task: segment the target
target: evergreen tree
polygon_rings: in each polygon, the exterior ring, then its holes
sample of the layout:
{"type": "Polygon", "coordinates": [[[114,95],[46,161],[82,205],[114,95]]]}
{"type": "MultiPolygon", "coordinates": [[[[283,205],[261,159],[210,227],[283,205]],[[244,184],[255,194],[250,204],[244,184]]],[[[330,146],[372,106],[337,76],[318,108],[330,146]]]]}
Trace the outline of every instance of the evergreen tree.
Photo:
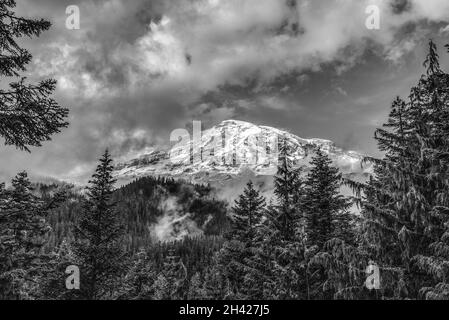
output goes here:
{"type": "Polygon", "coordinates": [[[39,282],[39,297],[48,300],[70,300],[76,298],[76,291],[68,290],[66,287],[66,281],[67,277],[66,270],[68,266],[74,265],[75,259],[70,243],[69,244],[65,239],[56,250],[50,254],[50,257],[45,265],[43,274],[39,282]]]}
{"type": "Polygon", "coordinates": [[[429,76],[442,73],[440,66],[439,60],[439,56],[437,52],[437,47],[433,40],[430,40],[428,46],[428,53],[425,60],[423,64],[426,69],[427,67],[427,76],[429,76]]]}
{"type": "Polygon", "coordinates": [[[426,73],[412,89],[408,100],[405,104],[397,99],[393,105],[389,120],[384,129],[379,129],[376,134],[379,146],[387,154],[383,160],[368,158],[374,165],[375,177],[364,186],[365,196],[362,212],[363,247],[370,259],[380,265],[382,272],[382,296],[392,298],[413,298],[424,297],[423,292],[428,292],[430,298],[435,296],[431,293],[438,291],[445,282],[438,282],[438,261],[445,261],[441,249],[444,242],[444,213],[447,206],[447,155],[448,147],[447,140],[449,132],[448,121],[448,75],[441,70],[435,44],[430,40],[428,54],[425,61],[426,73]]]}
{"type": "Polygon", "coordinates": [[[251,249],[251,255],[245,258],[245,272],[242,285],[245,290],[245,297],[252,300],[275,299],[277,287],[276,278],[274,272],[275,258],[274,251],[276,227],[275,223],[277,214],[276,207],[270,202],[264,212],[264,217],[260,225],[256,230],[256,236],[251,249]]]}
{"type": "Polygon", "coordinates": [[[141,249],[133,258],[130,262],[131,265],[124,278],[121,282],[120,288],[116,295],[116,298],[130,300],[151,300],[154,296],[155,283],[157,274],[156,267],[151,258],[145,250],[141,249]]]}
{"type": "Polygon", "coordinates": [[[371,296],[365,285],[367,276],[366,269],[368,262],[365,255],[361,252],[357,246],[348,245],[346,242],[338,238],[333,238],[325,243],[323,247],[320,251],[310,250],[308,257],[308,269],[307,267],[310,297],[313,299],[338,299],[351,300],[370,299],[371,296]]]}
{"type": "Polygon", "coordinates": [[[380,151],[385,152],[385,158],[393,162],[400,162],[402,158],[406,156],[406,141],[411,138],[412,128],[410,121],[410,114],[406,102],[399,97],[393,102],[387,123],[383,127],[376,130],[375,135],[380,151]]]}
{"type": "Polygon", "coordinates": [[[50,140],[51,135],[57,133],[69,124],[65,121],[69,110],[60,106],[50,97],[56,87],[56,81],[52,79],[44,80],[37,84],[30,84],[26,82],[26,78],[19,75],[26,70],[26,66],[32,59],[31,54],[17,43],[17,39],[25,36],[29,37],[38,36],[44,31],[50,29],[51,23],[45,20],[29,19],[17,16],[13,10],[17,2],[13,0],[0,0],[0,76],[7,77],[20,77],[20,80],[9,84],[9,89],[0,89],[0,136],[4,137],[6,145],[13,145],[20,149],[29,151],[29,147],[40,146],[43,141],[50,140]]]}
{"type": "Polygon", "coordinates": [[[301,170],[294,167],[293,159],[291,159],[292,147],[285,136],[280,139],[278,170],[274,180],[275,188],[274,193],[278,202],[277,215],[276,219],[278,223],[280,233],[278,235],[283,240],[289,241],[294,238],[295,228],[301,218],[301,214],[298,209],[303,191],[303,182],[301,178],[301,170]]]}
{"type": "Polygon", "coordinates": [[[306,290],[305,291],[304,262],[305,244],[302,240],[304,229],[303,211],[304,183],[301,175],[302,169],[296,168],[292,159],[293,147],[285,136],[280,139],[278,171],[274,179],[275,188],[274,192],[277,202],[276,206],[267,211],[266,229],[270,230],[268,241],[271,243],[265,248],[271,251],[271,255],[275,285],[266,291],[272,298],[281,299],[301,299],[305,298],[306,290]]]}
{"type": "Polygon", "coordinates": [[[340,194],[340,187],[342,183],[341,176],[337,168],[332,167],[332,161],[321,149],[317,149],[316,153],[311,162],[312,168],[306,179],[305,185],[306,193],[303,201],[304,205],[305,231],[309,245],[316,245],[321,249],[326,242],[335,237],[339,238],[348,242],[352,243],[353,239],[350,231],[351,227],[350,223],[351,219],[348,210],[351,205],[350,201],[340,194]]]}
{"type": "Polygon", "coordinates": [[[231,231],[228,236],[230,239],[242,242],[248,247],[252,246],[257,232],[257,228],[260,224],[265,206],[265,200],[254,187],[253,183],[250,180],[243,192],[235,202],[235,206],[232,208],[233,214],[231,218],[231,231]]]}
{"type": "Polygon", "coordinates": [[[6,189],[4,184],[0,185],[0,299],[25,299],[34,298],[35,286],[37,281],[42,274],[43,266],[48,259],[42,250],[48,239],[48,235],[51,230],[46,220],[47,213],[53,206],[34,195],[32,185],[24,171],[12,179],[12,188],[6,189]]]}
{"type": "Polygon", "coordinates": [[[275,180],[275,188],[276,204],[270,204],[265,212],[265,217],[259,229],[253,255],[249,257],[247,264],[247,274],[245,278],[245,284],[249,289],[248,293],[251,298],[278,299],[300,299],[306,297],[306,286],[304,272],[305,265],[304,260],[305,249],[304,244],[301,240],[303,232],[302,205],[302,200],[304,193],[300,169],[295,168],[291,156],[293,148],[284,136],[280,141],[278,170],[275,180]]]}
{"type": "Polygon", "coordinates": [[[91,299],[98,299],[109,297],[114,291],[113,285],[123,270],[121,262],[123,257],[123,247],[121,241],[123,233],[123,228],[121,218],[119,214],[115,209],[115,203],[111,201],[115,180],[112,175],[113,168],[112,160],[107,150],[102,157],[94,175],[89,182],[90,186],[87,189],[87,197],[84,203],[82,211],[78,219],[75,231],[75,236],[76,240],[73,246],[76,258],[80,268],[81,276],[81,288],[80,293],[82,298],[91,299]]]}
{"type": "Polygon", "coordinates": [[[248,289],[255,289],[250,287],[248,281],[244,281],[245,274],[247,273],[248,262],[253,254],[256,243],[256,236],[262,220],[263,212],[265,208],[265,200],[254,187],[253,183],[250,181],[247,185],[242,195],[235,201],[235,205],[232,209],[233,213],[231,217],[231,229],[226,235],[227,240],[222,249],[218,252],[216,260],[220,267],[220,271],[227,280],[230,289],[236,297],[244,298],[248,289]]]}
{"type": "Polygon", "coordinates": [[[204,299],[208,295],[207,294],[203,286],[203,284],[200,273],[195,273],[191,279],[190,280],[189,290],[188,292],[187,299],[190,300],[200,300],[204,299]]]}
{"type": "Polygon", "coordinates": [[[427,250],[420,250],[412,258],[412,265],[417,267],[419,270],[432,278],[419,284],[419,297],[427,299],[449,299],[449,283],[448,279],[449,273],[449,235],[448,231],[449,221],[449,187],[448,183],[449,155],[449,75],[439,68],[431,68],[429,61],[435,60],[434,65],[438,62],[435,45],[431,42],[429,56],[426,61],[428,69],[428,77],[422,79],[421,85],[428,93],[424,101],[427,111],[426,123],[420,123],[419,141],[420,145],[420,167],[426,169],[420,172],[423,176],[420,181],[420,186],[428,189],[422,191],[422,199],[426,202],[422,207],[426,210],[420,220],[424,225],[422,229],[418,229],[422,234],[421,238],[425,239],[424,243],[429,245],[427,250]],[[432,54],[435,58],[431,58],[432,54]]]}
{"type": "Polygon", "coordinates": [[[206,270],[204,284],[204,288],[206,295],[206,299],[211,300],[224,300],[229,298],[229,286],[227,280],[226,280],[216,262],[213,262],[211,266],[206,270]]]}
{"type": "Polygon", "coordinates": [[[305,193],[303,198],[304,226],[304,234],[298,234],[298,238],[302,241],[304,273],[306,279],[307,299],[332,299],[337,292],[342,290],[346,276],[349,272],[344,269],[350,269],[346,264],[348,259],[347,254],[351,251],[347,249],[355,242],[355,233],[352,216],[349,210],[351,202],[339,193],[342,182],[342,177],[337,168],[332,167],[332,160],[318,147],[311,161],[312,169],[308,174],[304,185],[305,193]]]}
{"type": "Polygon", "coordinates": [[[185,295],[187,292],[188,287],[187,276],[187,270],[184,264],[180,258],[175,252],[174,248],[172,246],[168,251],[168,253],[164,260],[162,272],[159,275],[154,284],[155,296],[157,300],[180,300],[185,299],[185,295]]]}
{"type": "Polygon", "coordinates": [[[225,242],[222,249],[216,254],[215,261],[216,265],[214,266],[227,282],[229,289],[235,297],[240,296],[243,298],[245,287],[243,282],[243,278],[246,272],[246,260],[250,251],[245,245],[244,243],[236,240],[230,240],[225,242]]]}
{"type": "Polygon", "coordinates": [[[173,298],[170,296],[171,290],[170,285],[166,277],[165,277],[163,273],[159,274],[155,281],[153,285],[154,295],[154,300],[170,300],[173,298]]]}

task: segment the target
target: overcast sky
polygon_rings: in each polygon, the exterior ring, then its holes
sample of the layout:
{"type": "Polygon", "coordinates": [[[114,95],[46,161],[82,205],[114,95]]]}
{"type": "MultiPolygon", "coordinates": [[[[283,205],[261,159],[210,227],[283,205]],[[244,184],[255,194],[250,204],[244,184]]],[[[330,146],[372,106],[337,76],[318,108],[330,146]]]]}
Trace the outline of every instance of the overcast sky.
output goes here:
{"type": "Polygon", "coordinates": [[[107,146],[117,158],[156,144],[168,144],[171,130],[188,126],[194,120],[201,120],[207,128],[226,119],[236,119],[286,129],[304,138],[313,137],[333,140],[342,147],[378,156],[372,133],[385,120],[392,100],[398,95],[405,97],[423,72],[422,64],[428,39],[433,38],[439,46],[443,68],[449,70],[449,59],[442,46],[449,40],[449,1],[442,0],[180,0],[18,0],[18,15],[48,18],[54,26],[38,39],[22,41],[35,57],[26,74],[31,80],[54,78],[59,81],[55,99],[70,110],[70,127],[30,154],[4,146],[0,148],[0,177],[4,180],[24,169],[37,176],[50,176],[81,181],[90,173],[96,160],[107,146]],[[79,5],[81,24],[80,30],[67,30],[65,9],[69,5],[79,5]],[[364,10],[372,3],[380,7],[380,30],[368,30],[365,26],[367,15],[364,10]]]}

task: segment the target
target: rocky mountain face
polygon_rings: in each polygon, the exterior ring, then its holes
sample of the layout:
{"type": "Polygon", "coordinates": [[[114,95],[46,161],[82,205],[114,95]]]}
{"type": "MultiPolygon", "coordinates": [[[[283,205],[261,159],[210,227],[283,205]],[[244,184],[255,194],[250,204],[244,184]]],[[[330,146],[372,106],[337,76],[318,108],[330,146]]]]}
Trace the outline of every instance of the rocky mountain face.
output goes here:
{"type": "Polygon", "coordinates": [[[115,175],[120,183],[126,183],[140,177],[147,176],[169,176],[199,183],[208,183],[221,189],[223,197],[232,198],[240,192],[239,186],[251,178],[262,190],[269,193],[272,176],[276,173],[277,165],[277,147],[279,141],[287,141],[292,147],[293,152],[291,156],[296,166],[301,166],[306,174],[310,167],[309,163],[317,147],[326,152],[344,175],[356,180],[364,180],[371,171],[370,167],[362,168],[361,163],[363,156],[357,152],[342,150],[331,141],[319,139],[304,139],[285,131],[266,126],[260,126],[246,122],[233,120],[228,120],[200,133],[194,131],[193,136],[189,136],[185,133],[174,137],[176,144],[169,150],[158,148],[154,148],[147,153],[133,159],[121,163],[116,166],[115,175]]]}

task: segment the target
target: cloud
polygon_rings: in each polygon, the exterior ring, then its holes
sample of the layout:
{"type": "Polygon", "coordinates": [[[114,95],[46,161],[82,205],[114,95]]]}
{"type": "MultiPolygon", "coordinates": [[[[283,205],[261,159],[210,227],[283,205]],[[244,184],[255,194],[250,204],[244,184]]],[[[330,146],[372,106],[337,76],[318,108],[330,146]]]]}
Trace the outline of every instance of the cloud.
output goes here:
{"type": "Polygon", "coordinates": [[[337,86],[335,89],[339,94],[346,97],[347,95],[348,97],[348,94],[346,90],[341,87],[337,86]]]}
{"type": "Polygon", "coordinates": [[[60,81],[62,88],[86,96],[121,95],[123,90],[134,92],[141,90],[165,90],[176,89],[183,100],[185,95],[191,98],[226,84],[244,85],[253,78],[262,83],[269,83],[278,77],[295,71],[318,70],[323,64],[333,63],[343,70],[345,65],[352,66],[362,55],[372,41],[383,47],[386,59],[397,60],[416,45],[416,36],[409,32],[407,40],[397,38],[407,32],[403,26],[412,26],[421,20],[440,21],[449,19],[449,4],[443,0],[386,1],[334,0],[312,1],[247,0],[243,3],[237,0],[226,0],[169,1],[164,4],[147,6],[145,1],[138,1],[139,5],[132,5],[132,11],[120,0],[106,0],[95,6],[90,2],[81,2],[81,12],[94,12],[95,18],[89,14],[82,18],[88,22],[76,39],[71,39],[72,44],[63,39],[49,46],[54,58],[39,66],[48,74],[54,74],[60,81]],[[155,10],[154,6],[159,8],[154,14],[148,13],[149,19],[147,26],[143,24],[131,34],[116,26],[136,15],[136,10],[155,10]],[[381,10],[381,31],[365,29],[365,6],[375,3],[381,10]]]}
{"type": "Polygon", "coordinates": [[[449,25],[448,25],[444,27],[443,26],[440,30],[440,33],[443,34],[449,33],[449,25]]]}
{"type": "Polygon", "coordinates": [[[31,162],[23,160],[17,162],[37,168],[44,174],[53,174],[63,177],[68,165],[77,173],[91,166],[104,147],[110,147],[117,156],[168,140],[169,132],[195,119],[202,119],[211,124],[254,108],[281,112],[302,104],[285,100],[277,93],[290,94],[296,85],[308,85],[310,74],[317,73],[329,66],[340,76],[363,61],[368,48],[383,59],[396,63],[413,50],[429,31],[429,24],[449,22],[449,2],[445,0],[320,0],[244,0],[157,0],[126,0],[77,1],[25,0],[18,6],[21,13],[31,16],[48,16],[53,22],[53,29],[38,40],[25,43],[31,47],[35,60],[28,70],[32,78],[53,77],[59,81],[56,99],[71,109],[71,126],[53,144],[37,154],[31,162]],[[212,104],[203,100],[209,92],[220,92],[226,86],[246,87],[250,85],[255,89],[252,96],[234,101],[220,100],[212,104]],[[81,12],[81,30],[71,31],[65,29],[65,5],[79,4],[81,12]],[[365,7],[370,4],[378,5],[381,12],[381,30],[368,30],[365,26],[365,7]],[[280,78],[295,73],[296,83],[283,84],[279,91],[267,93],[263,91],[280,78]],[[53,156],[64,163],[41,167],[53,156]]]}
{"type": "Polygon", "coordinates": [[[161,12],[150,14],[148,25],[142,25],[133,33],[122,31],[129,25],[120,23],[136,15],[137,10],[154,10],[155,5],[146,8],[145,1],[138,1],[139,5],[132,5],[132,11],[120,0],[106,0],[95,6],[90,2],[80,2],[83,21],[87,21],[80,34],[69,42],[63,38],[49,47],[54,57],[39,67],[48,73],[56,75],[64,89],[78,89],[77,93],[83,95],[120,93],[110,89],[127,89],[135,91],[141,88],[163,89],[175,87],[186,92],[206,92],[224,84],[243,84],[254,78],[262,82],[269,82],[282,75],[297,71],[319,69],[322,64],[329,62],[345,64],[349,61],[347,47],[358,47],[350,52],[351,56],[360,56],[368,44],[367,40],[372,40],[385,47],[385,52],[404,52],[394,48],[397,46],[411,48],[410,42],[398,43],[395,37],[403,25],[425,19],[438,21],[448,18],[448,3],[442,0],[418,1],[382,1],[336,0],[310,1],[248,0],[243,3],[237,0],[220,1],[216,0],[181,1],[169,1],[164,5],[159,5],[161,12]],[[364,10],[368,3],[376,3],[381,9],[382,26],[380,31],[367,30],[363,23],[367,17],[364,10]]]}
{"type": "Polygon", "coordinates": [[[187,236],[199,236],[203,234],[203,230],[198,227],[195,221],[191,219],[191,215],[188,213],[184,214],[180,212],[183,210],[179,207],[175,198],[170,197],[162,201],[161,208],[164,213],[158,220],[156,223],[149,226],[149,230],[150,234],[155,241],[168,242],[180,240],[187,236]]]}

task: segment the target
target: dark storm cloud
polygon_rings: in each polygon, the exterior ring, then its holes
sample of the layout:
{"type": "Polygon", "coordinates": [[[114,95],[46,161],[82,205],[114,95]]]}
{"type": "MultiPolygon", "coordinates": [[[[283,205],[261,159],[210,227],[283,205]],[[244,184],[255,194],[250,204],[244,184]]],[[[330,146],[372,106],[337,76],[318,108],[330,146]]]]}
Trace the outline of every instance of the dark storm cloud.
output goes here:
{"type": "Polygon", "coordinates": [[[398,14],[398,15],[411,10],[412,8],[412,2],[409,0],[393,0],[391,3],[391,7],[392,9],[394,14],[398,14]]]}

